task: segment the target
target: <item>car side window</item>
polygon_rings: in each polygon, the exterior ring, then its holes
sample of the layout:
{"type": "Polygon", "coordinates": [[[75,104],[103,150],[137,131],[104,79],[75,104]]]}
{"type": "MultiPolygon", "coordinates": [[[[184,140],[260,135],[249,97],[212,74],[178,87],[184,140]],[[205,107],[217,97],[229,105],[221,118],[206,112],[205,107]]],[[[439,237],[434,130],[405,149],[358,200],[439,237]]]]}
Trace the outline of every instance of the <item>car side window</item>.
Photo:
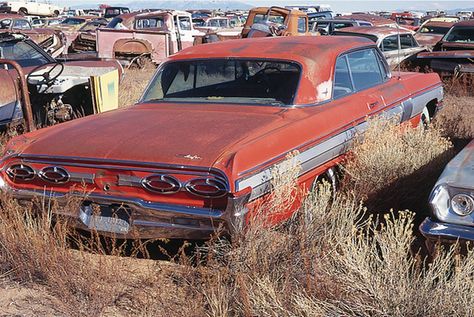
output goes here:
{"type": "Polygon", "coordinates": [[[179,18],[178,16],[179,22],[179,26],[180,30],[189,31],[191,30],[191,21],[189,17],[180,16],[179,18]]]}
{"type": "Polygon", "coordinates": [[[333,94],[333,98],[336,99],[349,94],[354,91],[348,65],[346,56],[339,56],[336,62],[335,68],[334,83],[333,94]]]}
{"type": "Polygon", "coordinates": [[[406,49],[410,48],[417,47],[416,43],[412,35],[408,34],[402,34],[404,35],[400,35],[400,39],[401,49],[406,49]]]}
{"type": "Polygon", "coordinates": [[[19,19],[20,20],[14,20],[13,25],[13,29],[20,29],[24,30],[31,29],[31,25],[30,24],[27,20],[23,20],[19,19]]]}
{"type": "Polygon", "coordinates": [[[306,18],[302,17],[299,17],[298,20],[298,33],[303,33],[307,32],[306,25],[306,18]]]}
{"type": "Polygon", "coordinates": [[[398,35],[391,35],[393,36],[389,36],[383,39],[381,48],[383,52],[389,51],[398,50],[398,35]]]}
{"type": "Polygon", "coordinates": [[[353,81],[355,90],[359,91],[382,83],[383,81],[382,71],[381,71],[376,51],[373,49],[366,49],[347,54],[347,57],[349,68],[353,81]]]}

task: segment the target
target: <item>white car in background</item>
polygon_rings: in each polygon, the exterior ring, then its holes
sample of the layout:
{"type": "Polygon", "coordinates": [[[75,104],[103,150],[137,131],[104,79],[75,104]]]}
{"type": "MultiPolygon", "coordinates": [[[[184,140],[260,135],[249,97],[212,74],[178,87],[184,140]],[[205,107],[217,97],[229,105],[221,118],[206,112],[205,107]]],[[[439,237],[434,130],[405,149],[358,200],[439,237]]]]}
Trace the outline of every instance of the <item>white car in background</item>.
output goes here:
{"type": "Polygon", "coordinates": [[[39,2],[38,0],[32,1],[20,0],[22,1],[10,1],[0,2],[0,13],[17,13],[23,15],[53,16],[57,16],[62,13],[63,9],[61,7],[57,6],[44,2],[39,2]]]}

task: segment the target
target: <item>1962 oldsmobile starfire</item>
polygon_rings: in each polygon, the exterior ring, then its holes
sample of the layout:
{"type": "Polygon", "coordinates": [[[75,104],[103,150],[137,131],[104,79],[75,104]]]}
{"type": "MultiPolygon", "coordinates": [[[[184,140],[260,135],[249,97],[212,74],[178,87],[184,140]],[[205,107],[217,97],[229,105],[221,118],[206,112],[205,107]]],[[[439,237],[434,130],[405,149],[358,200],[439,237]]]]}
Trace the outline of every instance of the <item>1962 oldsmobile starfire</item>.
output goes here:
{"type": "MultiPolygon", "coordinates": [[[[385,60],[373,41],[359,37],[283,37],[227,41],[189,48],[173,56],[160,66],[139,103],[134,106],[76,120],[16,137],[7,146],[1,162],[1,187],[20,200],[55,197],[61,205],[66,199],[66,195],[81,195],[85,187],[88,194],[79,210],[63,210],[62,216],[71,218],[77,227],[125,237],[158,238],[207,238],[219,224],[230,230],[243,223],[253,207],[271,191],[271,169],[284,160],[289,152],[298,151],[297,160],[301,162],[300,185],[309,188],[318,177],[326,175],[332,181],[332,171],[347,150],[355,131],[365,129],[367,116],[379,114],[418,124],[422,116],[433,116],[444,94],[437,74],[403,73],[393,77],[385,60]]],[[[289,217],[294,209],[279,218],[289,217]]]]}

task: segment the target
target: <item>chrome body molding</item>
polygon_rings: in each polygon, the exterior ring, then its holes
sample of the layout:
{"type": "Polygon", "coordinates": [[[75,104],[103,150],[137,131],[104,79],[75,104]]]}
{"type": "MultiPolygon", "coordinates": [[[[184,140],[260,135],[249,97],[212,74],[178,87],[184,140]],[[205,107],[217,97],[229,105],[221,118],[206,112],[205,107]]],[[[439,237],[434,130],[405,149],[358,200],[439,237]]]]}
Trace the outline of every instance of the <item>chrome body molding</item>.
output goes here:
{"type": "MultiPolygon", "coordinates": [[[[294,158],[301,166],[300,176],[342,155],[348,151],[356,135],[364,132],[368,126],[368,122],[364,121],[359,124],[335,135],[301,152],[294,158]]],[[[421,114],[425,106],[432,100],[442,100],[443,96],[443,88],[439,85],[422,92],[418,95],[409,98],[400,103],[395,104],[388,109],[375,115],[381,115],[390,119],[394,119],[400,122],[407,121],[421,114]]],[[[237,192],[248,187],[252,187],[252,193],[251,200],[261,197],[270,191],[271,187],[272,172],[273,168],[284,160],[286,156],[280,155],[278,161],[266,168],[248,176],[238,179],[235,184],[237,192]]]]}
{"type": "MultiPolygon", "coordinates": [[[[129,232],[118,234],[105,231],[98,231],[103,235],[113,236],[118,238],[147,239],[161,238],[178,239],[208,239],[216,230],[221,229],[225,232],[232,232],[242,229],[247,210],[246,206],[250,193],[237,198],[229,197],[227,201],[227,206],[225,210],[151,202],[139,199],[96,194],[72,193],[67,194],[51,191],[22,190],[11,188],[0,177],[0,186],[2,190],[10,193],[19,201],[25,200],[30,201],[36,197],[57,202],[60,207],[66,206],[71,196],[81,198],[81,200],[98,204],[109,205],[116,204],[125,205],[131,210],[130,227],[129,232]]],[[[58,211],[55,216],[66,219],[70,225],[79,229],[90,230],[81,220],[79,210],[70,210],[65,208],[58,211]]]]}

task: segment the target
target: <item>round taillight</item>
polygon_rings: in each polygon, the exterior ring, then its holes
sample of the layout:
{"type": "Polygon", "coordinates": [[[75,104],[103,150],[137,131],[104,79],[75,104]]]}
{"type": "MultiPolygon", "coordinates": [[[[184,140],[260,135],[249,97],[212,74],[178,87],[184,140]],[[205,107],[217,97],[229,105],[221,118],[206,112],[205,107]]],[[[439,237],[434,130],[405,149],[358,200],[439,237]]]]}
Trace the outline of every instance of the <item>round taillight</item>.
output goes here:
{"type": "Polygon", "coordinates": [[[221,197],[227,194],[227,188],[225,182],[215,178],[198,178],[189,181],[186,185],[186,190],[191,193],[198,196],[208,198],[216,198],[221,197]]]}
{"type": "Polygon", "coordinates": [[[172,194],[178,192],[181,188],[181,183],[175,178],[168,175],[164,175],[158,174],[156,175],[152,175],[147,177],[142,180],[142,186],[148,190],[154,192],[164,194],[172,194]]]}
{"type": "Polygon", "coordinates": [[[70,177],[69,173],[63,168],[61,167],[53,166],[51,167],[46,167],[42,169],[41,170],[38,174],[40,178],[51,183],[57,184],[61,184],[65,183],[69,181],[70,177]]]}
{"type": "Polygon", "coordinates": [[[34,169],[27,165],[21,164],[16,164],[11,166],[6,170],[6,174],[14,181],[17,179],[24,180],[31,180],[35,177],[35,173],[34,169]]]}

